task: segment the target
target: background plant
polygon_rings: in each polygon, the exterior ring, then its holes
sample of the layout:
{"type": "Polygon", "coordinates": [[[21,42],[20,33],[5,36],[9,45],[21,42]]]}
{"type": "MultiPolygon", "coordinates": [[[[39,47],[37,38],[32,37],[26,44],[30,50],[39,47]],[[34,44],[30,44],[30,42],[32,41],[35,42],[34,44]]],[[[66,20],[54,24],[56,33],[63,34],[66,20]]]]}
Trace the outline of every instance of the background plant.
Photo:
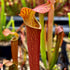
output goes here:
{"type": "MultiPolygon", "coordinates": [[[[24,7],[34,8],[35,7],[38,5],[39,5],[38,2],[38,0],[37,1],[33,0],[5,0],[5,10],[8,16],[12,16],[10,15],[14,16],[18,15],[21,8],[24,7]],[[13,11],[13,12],[12,13],[12,11],[13,11]]],[[[55,16],[67,16],[68,11],[69,13],[70,7],[69,9],[70,4],[69,0],[56,0],[55,7],[55,16]]],[[[46,3],[46,0],[43,0],[44,3],[46,3]]],[[[42,1],[39,1],[40,4],[42,1]]],[[[1,3],[1,2],[0,1],[0,3],[1,3]]],[[[46,16],[46,15],[45,14],[45,16],[46,16]]]]}
{"type": "Polygon", "coordinates": [[[20,0],[9,0],[5,1],[5,6],[6,8],[5,9],[8,16],[13,16],[18,15],[19,11],[21,7],[21,3],[20,0]],[[19,3],[20,3],[20,4],[19,5],[19,3]]]}
{"type": "Polygon", "coordinates": [[[68,37],[70,40],[70,13],[68,13],[69,23],[69,32],[68,37]]]}
{"type": "Polygon", "coordinates": [[[26,4],[26,0],[21,0],[21,2],[24,8],[25,7],[28,6],[26,4]]]}
{"type": "Polygon", "coordinates": [[[12,23],[13,30],[12,28],[12,31],[15,31],[15,27],[13,18],[12,17],[8,24],[6,24],[6,18],[5,9],[5,5],[4,0],[1,0],[1,11],[0,15],[1,13],[0,18],[1,19],[0,26],[0,41],[6,41],[11,39],[11,35],[10,35],[6,37],[3,35],[3,31],[5,28],[9,28],[12,23]]]}

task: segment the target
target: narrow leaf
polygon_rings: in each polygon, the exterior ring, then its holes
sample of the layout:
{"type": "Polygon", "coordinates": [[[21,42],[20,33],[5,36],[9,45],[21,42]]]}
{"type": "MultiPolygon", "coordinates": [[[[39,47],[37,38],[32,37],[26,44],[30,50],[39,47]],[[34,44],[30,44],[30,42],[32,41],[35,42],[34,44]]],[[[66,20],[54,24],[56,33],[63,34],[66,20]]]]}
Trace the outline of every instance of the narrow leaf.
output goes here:
{"type": "Polygon", "coordinates": [[[69,32],[68,37],[70,40],[70,13],[68,13],[69,23],[69,32]]]}
{"type": "Polygon", "coordinates": [[[3,34],[2,33],[3,26],[5,26],[4,19],[5,19],[4,16],[5,11],[4,4],[4,0],[1,0],[1,8],[0,17],[1,15],[0,20],[1,20],[0,23],[1,23],[0,26],[0,40],[3,40],[4,38],[3,34]]]}
{"type": "Polygon", "coordinates": [[[56,27],[56,31],[59,33],[56,33],[57,35],[56,45],[54,51],[54,53],[52,55],[52,60],[50,64],[50,70],[52,70],[53,66],[56,64],[58,57],[59,51],[59,47],[61,47],[63,39],[63,33],[64,35],[62,27],[56,27]]]}
{"type": "Polygon", "coordinates": [[[47,68],[46,57],[47,59],[46,54],[46,50],[45,45],[46,47],[45,43],[45,39],[44,30],[44,14],[39,14],[39,17],[40,23],[42,27],[41,33],[40,36],[40,43],[41,49],[40,47],[42,61],[43,61],[45,68],[47,68]]]}
{"type": "Polygon", "coordinates": [[[6,28],[9,28],[12,23],[13,16],[12,18],[11,16],[11,18],[7,25],[6,24],[6,28]]]}
{"type": "Polygon", "coordinates": [[[46,53],[45,44],[44,31],[44,27],[41,31],[40,39],[42,39],[40,41],[41,45],[40,43],[41,47],[40,49],[41,53],[41,57],[45,67],[46,69],[47,67],[46,58],[47,60],[46,53]]]}
{"type": "Polygon", "coordinates": [[[12,21],[12,32],[15,32],[15,24],[13,18],[12,21]]]}
{"type": "Polygon", "coordinates": [[[26,1],[25,0],[21,0],[23,7],[24,7],[28,6],[26,5],[26,1]]]}
{"type": "Polygon", "coordinates": [[[37,6],[36,5],[36,1],[34,0],[33,1],[33,7],[37,6]]]}

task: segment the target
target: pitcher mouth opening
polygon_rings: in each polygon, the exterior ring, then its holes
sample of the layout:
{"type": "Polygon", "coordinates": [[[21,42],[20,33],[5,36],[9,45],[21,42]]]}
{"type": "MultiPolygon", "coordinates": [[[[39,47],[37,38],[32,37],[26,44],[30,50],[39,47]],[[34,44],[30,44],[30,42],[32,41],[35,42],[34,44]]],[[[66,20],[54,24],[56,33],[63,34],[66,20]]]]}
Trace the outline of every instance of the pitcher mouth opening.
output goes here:
{"type": "Polygon", "coordinates": [[[37,23],[27,24],[25,24],[25,25],[35,29],[41,29],[41,25],[35,18],[35,22],[37,23]]]}
{"type": "Polygon", "coordinates": [[[18,37],[14,37],[16,36],[12,37],[11,41],[15,41],[18,40],[18,37]]]}

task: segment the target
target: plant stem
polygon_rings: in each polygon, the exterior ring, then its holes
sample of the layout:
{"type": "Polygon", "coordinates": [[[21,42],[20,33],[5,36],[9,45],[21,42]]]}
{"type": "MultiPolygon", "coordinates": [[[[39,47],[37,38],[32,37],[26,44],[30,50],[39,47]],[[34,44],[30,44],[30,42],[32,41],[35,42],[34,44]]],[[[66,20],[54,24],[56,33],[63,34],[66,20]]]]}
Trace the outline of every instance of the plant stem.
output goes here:
{"type": "Polygon", "coordinates": [[[47,21],[45,24],[44,32],[45,42],[45,46],[47,52],[47,35],[46,31],[47,27],[47,21]]]}
{"type": "MultiPolygon", "coordinates": [[[[40,36],[40,41],[41,49],[40,47],[42,61],[43,61],[45,68],[47,68],[46,58],[47,58],[46,54],[46,50],[45,45],[46,47],[45,42],[45,36],[44,23],[44,14],[39,14],[39,20],[42,27],[41,33],[40,36]]],[[[40,5],[44,3],[44,0],[38,0],[38,5],[40,5]]]]}
{"type": "Polygon", "coordinates": [[[57,61],[59,52],[59,47],[61,47],[61,43],[63,40],[63,32],[62,32],[58,34],[57,37],[56,45],[54,49],[53,55],[52,56],[52,60],[50,66],[50,70],[52,70],[53,67],[57,61]]]}
{"type": "Polygon", "coordinates": [[[30,8],[31,6],[31,4],[32,0],[29,0],[30,7],[29,5],[30,8]]]}
{"type": "Polygon", "coordinates": [[[15,32],[15,26],[13,18],[12,21],[12,31],[15,32]]]}
{"type": "Polygon", "coordinates": [[[1,0],[1,18],[0,31],[0,39],[1,41],[4,37],[2,33],[3,26],[5,26],[6,22],[6,15],[4,15],[5,10],[3,9],[5,9],[4,4],[4,0],[1,0]]]}
{"type": "MultiPolygon", "coordinates": [[[[0,24],[0,34],[2,30],[1,25],[1,21],[0,24]]],[[[0,12],[0,22],[1,20],[1,10],[0,12]]]]}
{"type": "Polygon", "coordinates": [[[2,4],[1,5],[1,21],[2,27],[6,25],[6,17],[4,4],[4,0],[1,0],[2,4]]]}
{"type": "Polygon", "coordinates": [[[35,5],[35,0],[33,0],[33,7],[35,7],[36,3],[35,5]]]}
{"type": "Polygon", "coordinates": [[[69,32],[68,37],[70,40],[70,13],[68,13],[69,23],[69,32]]]}
{"type": "Polygon", "coordinates": [[[6,28],[9,28],[12,22],[11,20],[10,20],[7,25],[6,28]]]}
{"type": "Polygon", "coordinates": [[[3,19],[4,23],[3,26],[7,25],[6,24],[6,13],[4,13],[4,21],[3,19]]]}
{"type": "Polygon", "coordinates": [[[51,58],[52,54],[51,51],[52,47],[52,43],[53,31],[53,24],[54,12],[54,0],[50,0],[50,1],[52,4],[53,10],[52,7],[48,14],[48,26],[47,24],[48,28],[47,39],[47,49],[48,55],[48,59],[49,65],[52,59],[51,58]]]}
{"type": "Polygon", "coordinates": [[[44,14],[39,14],[39,18],[42,28],[40,36],[40,41],[41,49],[40,47],[42,61],[43,61],[45,68],[47,68],[46,57],[46,50],[45,45],[46,47],[45,43],[45,39],[44,30],[44,14]]]}
{"type": "Polygon", "coordinates": [[[4,23],[4,0],[1,0],[1,4],[2,2],[1,7],[1,25],[5,24],[4,23]]]}
{"type": "Polygon", "coordinates": [[[39,14],[39,19],[43,30],[44,26],[44,14],[39,14]]]}
{"type": "Polygon", "coordinates": [[[6,27],[7,28],[9,28],[12,23],[12,31],[15,32],[15,24],[12,16],[6,27]]]}
{"type": "Polygon", "coordinates": [[[25,0],[21,0],[23,7],[24,7],[28,6],[26,5],[26,1],[25,0]]]}

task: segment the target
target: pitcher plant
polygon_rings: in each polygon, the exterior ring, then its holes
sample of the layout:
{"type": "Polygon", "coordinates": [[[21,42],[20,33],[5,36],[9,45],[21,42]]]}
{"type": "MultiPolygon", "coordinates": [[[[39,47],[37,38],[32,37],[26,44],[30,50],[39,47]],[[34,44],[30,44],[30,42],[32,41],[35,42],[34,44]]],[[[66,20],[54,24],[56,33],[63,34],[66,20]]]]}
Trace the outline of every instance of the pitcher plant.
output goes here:
{"type": "Polygon", "coordinates": [[[37,7],[33,9],[28,8],[24,7],[22,8],[20,12],[20,16],[23,18],[24,22],[24,23],[26,26],[27,39],[28,51],[29,56],[30,70],[36,70],[34,69],[39,70],[40,66],[39,68],[39,56],[40,52],[38,51],[41,51],[41,54],[42,60],[44,64],[45,68],[51,70],[56,63],[57,62],[58,54],[59,50],[58,52],[60,46],[61,46],[63,39],[63,31],[62,27],[57,27],[55,31],[59,32],[55,35],[57,35],[57,40],[56,45],[54,49],[54,52],[53,53],[51,52],[52,48],[52,44],[53,30],[53,25],[54,11],[54,5],[55,1],[54,0],[50,1],[52,0],[48,0],[46,4],[40,5],[37,7]],[[46,40],[47,44],[46,42],[47,46],[48,60],[47,62],[46,57],[47,57],[46,54],[46,49],[45,51],[46,48],[44,47],[46,46],[45,43],[44,39],[45,41],[44,29],[44,25],[43,14],[47,12],[48,12],[48,17],[47,32],[47,42],[46,40]],[[41,14],[40,20],[40,24],[35,18],[35,13],[37,12],[41,14]],[[41,49],[38,48],[39,46],[40,48],[41,49]],[[39,29],[40,27],[40,31],[39,29]],[[40,32],[41,30],[41,34],[40,32]],[[36,30],[38,31],[35,31],[36,30]]]}
{"type": "Polygon", "coordinates": [[[53,0],[47,0],[45,4],[40,5],[33,9],[32,9],[25,7],[22,8],[19,15],[22,17],[26,28],[26,32],[27,42],[28,50],[29,58],[30,70],[40,70],[39,62],[40,56],[40,51],[41,53],[41,57],[46,70],[52,70],[55,65],[56,64],[59,52],[59,46],[60,48],[63,41],[63,33],[64,35],[63,28],[61,26],[57,26],[55,29],[55,34],[57,38],[56,39],[56,43],[53,54],[52,52],[51,52],[53,44],[53,25],[54,11],[54,5],[55,1],[53,0]],[[44,25],[44,13],[47,13],[48,11],[48,23],[46,23],[45,27],[44,25]],[[36,12],[40,14],[39,17],[40,21],[39,23],[35,17],[35,14],[36,12]],[[46,28],[47,30],[47,35],[46,32],[46,28]],[[47,50],[47,55],[46,52],[46,48],[47,50]],[[47,57],[48,59],[48,60],[46,59],[47,57]]]}

